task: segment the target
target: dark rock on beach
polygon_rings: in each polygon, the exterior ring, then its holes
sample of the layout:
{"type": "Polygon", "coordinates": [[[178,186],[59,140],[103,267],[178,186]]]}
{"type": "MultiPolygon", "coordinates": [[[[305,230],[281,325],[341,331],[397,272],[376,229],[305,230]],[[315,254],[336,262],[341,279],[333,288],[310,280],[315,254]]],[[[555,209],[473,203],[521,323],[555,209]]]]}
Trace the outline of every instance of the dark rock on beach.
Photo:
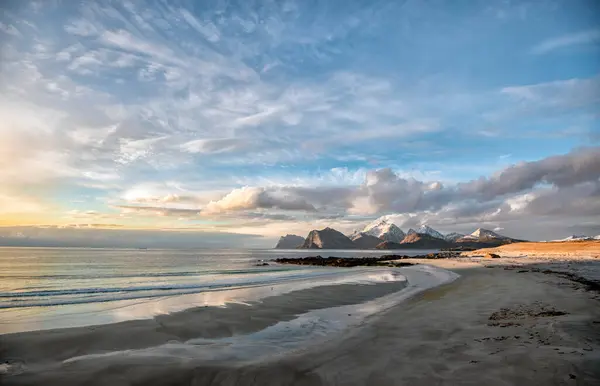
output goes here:
{"type": "Polygon", "coordinates": [[[378,257],[344,258],[338,257],[329,257],[325,258],[319,255],[317,256],[312,256],[300,258],[281,258],[275,259],[275,262],[283,264],[310,265],[323,266],[344,267],[367,266],[379,266],[383,263],[388,262],[394,266],[407,266],[414,264],[406,262],[394,263],[390,260],[396,260],[399,256],[390,255],[386,256],[378,257]]]}
{"type": "Polygon", "coordinates": [[[308,265],[344,267],[367,266],[380,266],[384,265],[391,266],[404,266],[411,265],[414,263],[402,262],[397,262],[397,260],[414,259],[437,259],[458,257],[460,253],[451,251],[446,251],[442,252],[413,256],[390,254],[377,257],[360,257],[352,258],[334,257],[334,256],[325,258],[319,255],[315,256],[287,258],[276,258],[274,262],[285,264],[308,265]]]}

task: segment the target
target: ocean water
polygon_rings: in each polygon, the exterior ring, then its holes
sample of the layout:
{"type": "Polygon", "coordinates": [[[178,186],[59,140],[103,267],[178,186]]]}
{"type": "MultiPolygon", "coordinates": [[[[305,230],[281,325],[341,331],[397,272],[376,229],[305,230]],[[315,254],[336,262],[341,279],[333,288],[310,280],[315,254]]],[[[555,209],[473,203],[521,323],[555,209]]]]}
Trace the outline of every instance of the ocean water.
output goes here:
{"type": "MultiPolygon", "coordinates": [[[[0,334],[15,332],[108,323],[145,318],[199,306],[222,306],[232,302],[246,302],[281,293],[323,285],[354,283],[371,283],[406,280],[403,276],[393,271],[369,268],[352,269],[269,264],[261,267],[256,264],[279,257],[316,255],[350,257],[363,256],[376,256],[390,252],[380,251],[318,251],[296,250],[152,250],[53,248],[0,248],[0,334]]],[[[430,251],[393,251],[402,254],[422,254],[430,251]]]]}

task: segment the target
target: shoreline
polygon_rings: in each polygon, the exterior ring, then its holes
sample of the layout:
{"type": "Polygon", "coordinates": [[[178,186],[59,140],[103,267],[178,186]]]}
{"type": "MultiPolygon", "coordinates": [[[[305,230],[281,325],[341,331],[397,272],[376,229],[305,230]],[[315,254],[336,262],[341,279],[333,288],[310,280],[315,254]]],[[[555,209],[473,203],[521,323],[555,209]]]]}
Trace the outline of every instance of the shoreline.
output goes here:
{"type": "MultiPolygon", "coordinates": [[[[69,379],[68,369],[73,366],[109,366],[127,363],[133,365],[142,358],[162,358],[167,361],[185,361],[188,356],[213,362],[219,358],[233,364],[252,358],[304,347],[313,340],[323,338],[322,334],[335,335],[347,328],[352,328],[370,315],[378,313],[423,290],[455,278],[450,272],[423,267],[388,270],[409,278],[411,282],[389,278],[389,282],[362,283],[327,285],[267,297],[259,301],[246,303],[231,303],[224,307],[198,307],[171,314],[161,315],[148,319],[93,326],[25,332],[0,335],[0,356],[5,362],[6,382],[54,384],[46,377],[56,371],[56,384],[62,384],[69,379]],[[186,354],[181,358],[172,351],[186,354]],[[290,340],[290,334],[297,336],[290,340]]],[[[75,385],[81,380],[73,380],[75,385]]],[[[381,270],[375,269],[373,275],[381,270]]]]}
{"type": "MultiPolygon", "coordinates": [[[[403,384],[426,385],[436,384],[541,385],[590,385],[600,381],[600,319],[599,294],[565,274],[591,264],[580,277],[600,272],[598,260],[558,262],[554,259],[500,258],[496,259],[456,258],[452,259],[410,259],[415,263],[443,268],[462,275],[457,280],[422,292],[397,305],[371,315],[361,322],[318,344],[251,360],[180,358],[173,356],[147,356],[113,362],[109,370],[99,356],[86,361],[66,363],[43,372],[4,377],[6,384],[22,385],[39,383],[64,386],[84,383],[93,385],[142,383],[149,385],[249,385],[324,385],[335,384],[362,385],[366,384],[389,385],[403,384]],[[119,376],[112,375],[117,368],[119,376]]],[[[232,314],[248,316],[232,329],[211,331],[232,336],[247,334],[252,323],[264,323],[266,318],[282,319],[272,313],[247,315],[249,308],[233,304],[232,314]]],[[[329,301],[320,286],[294,298],[306,305],[329,301]]],[[[38,339],[52,334],[23,333],[31,338],[28,343],[53,349],[56,345],[38,339]]],[[[272,309],[278,315],[284,307],[293,315],[289,295],[274,296],[280,301],[272,309]]],[[[122,325],[106,334],[119,342],[123,339],[135,340],[122,325]]],[[[342,300],[354,296],[349,287],[337,286],[339,296],[342,300]]],[[[85,356],[85,349],[73,348],[62,357],[85,356]]],[[[185,330],[193,319],[180,319],[176,327],[185,330]]],[[[386,284],[371,286],[354,285],[354,289],[383,288],[386,284]]],[[[24,353],[33,353],[36,349],[21,346],[24,353]]],[[[76,347],[83,337],[72,337],[76,347]]],[[[40,359],[51,356],[40,352],[40,359]]]]}
{"type": "MultiPolygon", "coordinates": [[[[242,271],[250,273],[235,286],[236,276],[221,275],[220,282],[213,282],[211,286],[189,279],[187,287],[192,289],[164,292],[159,290],[149,294],[135,292],[124,292],[116,296],[108,295],[106,299],[88,298],[84,296],[64,302],[46,302],[40,305],[33,301],[33,306],[18,306],[0,309],[0,335],[9,333],[100,325],[132,320],[151,319],[158,315],[171,314],[193,308],[202,307],[221,307],[231,303],[242,303],[255,302],[266,297],[314,287],[343,284],[387,282],[394,279],[394,270],[377,267],[359,267],[353,270],[325,267],[314,267],[272,266],[265,269],[258,267],[262,277],[252,276],[256,271],[254,267],[242,271]]],[[[96,294],[93,289],[87,293],[96,294]]],[[[149,284],[150,288],[159,286],[149,284]]]]}

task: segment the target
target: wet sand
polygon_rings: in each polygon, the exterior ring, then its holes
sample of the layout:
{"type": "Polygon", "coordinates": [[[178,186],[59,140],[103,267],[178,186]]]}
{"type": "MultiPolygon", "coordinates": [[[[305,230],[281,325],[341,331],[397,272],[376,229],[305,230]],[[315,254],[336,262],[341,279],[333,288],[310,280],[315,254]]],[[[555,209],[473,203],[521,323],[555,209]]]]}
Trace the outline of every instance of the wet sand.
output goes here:
{"type": "MultiPolygon", "coordinates": [[[[600,385],[600,308],[598,293],[567,277],[535,271],[502,259],[484,261],[469,259],[423,261],[458,272],[462,276],[452,283],[431,289],[385,311],[372,316],[355,326],[304,348],[236,360],[206,360],[177,354],[171,355],[124,356],[108,361],[102,359],[78,361],[43,368],[49,362],[125,347],[142,347],[198,336],[233,336],[259,330],[280,320],[291,319],[305,310],[368,299],[398,290],[399,283],[381,284],[370,286],[345,286],[320,287],[265,299],[254,306],[234,305],[220,309],[212,308],[201,317],[202,310],[192,310],[151,321],[138,321],[95,327],[0,336],[3,357],[22,361],[28,366],[23,374],[6,376],[2,380],[3,384],[86,385],[479,385],[600,385]]],[[[598,268],[597,261],[591,261],[592,271],[598,268]]]]}

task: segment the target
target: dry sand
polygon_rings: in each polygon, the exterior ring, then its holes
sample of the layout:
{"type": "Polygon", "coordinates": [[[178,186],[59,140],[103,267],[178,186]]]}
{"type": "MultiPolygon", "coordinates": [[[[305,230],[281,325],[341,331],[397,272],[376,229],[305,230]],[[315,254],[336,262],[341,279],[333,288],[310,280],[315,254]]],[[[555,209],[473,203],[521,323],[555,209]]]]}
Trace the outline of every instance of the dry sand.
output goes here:
{"type": "MultiPolygon", "coordinates": [[[[168,360],[161,358],[146,358],[142,361],[114,363],[109,367],[93,361],[77,362],[63,365],[51,371],[5,377],[2,384],[87,385],[425,385],[600,385],[600,311],[598,293],[569,277],[542,271],[546,260],[534,261],[523,259],[465,259],[424,260],[423,263],[439,265],[459,273],[461,278],[452,283],[429,290],[401,304],[371,318],[361,325],[303,350],[242,363],[226,361],[168,360]]],[[[21,334],[11,337],[10,348],[29,343],[22,355],[34,357],[39,354],[29,352],[49,334],[42,332],[37,335],[21,334]]],[[[40,356],[47,359],[53,355],[64,358],[64,347],[49,348],[40,356]]],[[[69,344],[74,351],[85,342],[85,335],[79,335],[69,344]]],[[[586,262],[589,272],[600,270],[597,260],[586,262]]],[[[314,294],[303,296],[305,302],[324,301],[314,294]]],[[[579,263],[556,263],[567,272],[579,263]]],[[[178,327],[187,328],[185,322],[178,327]]]]}
{"type": "Polygon", "coordinates": [[[600,240],[596,241],[580,241],[558,242],[528,242],[509,244],[498,247],[481,249],[475,251],[463,252],[462,256],[480,256],[489,253],[497,254],[503,257],[517,257],[521,256],[551,258],[585,259],[600,258],[600,240]]]}

